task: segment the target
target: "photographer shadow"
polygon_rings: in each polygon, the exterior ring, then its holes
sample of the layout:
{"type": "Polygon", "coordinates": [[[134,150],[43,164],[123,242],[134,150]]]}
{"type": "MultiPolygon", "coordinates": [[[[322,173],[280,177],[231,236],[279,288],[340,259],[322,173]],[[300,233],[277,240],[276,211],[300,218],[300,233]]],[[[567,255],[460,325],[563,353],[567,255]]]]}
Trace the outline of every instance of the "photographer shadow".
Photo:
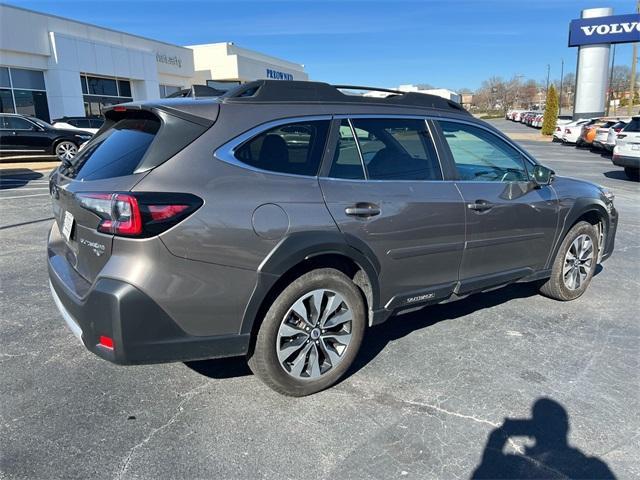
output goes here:
{"type": "Polygon", "coordinates": [[[491,432],[484,450],[481,463],[472,474],[471,479],[522,479],[545,478],[597,479],[615,479],[614,475],[605,462],[595,457],[589,457],[578,449],[568,444],[569,419],[566,410],[556,401],[546,398],[539,398],[532,407],[532,419],[505,419],[502,425],[491,432]],[[502,453],[505,446],[511,437],[528,437],[534,440],[534,445],[523,448],[522,454],[502,453]]]}

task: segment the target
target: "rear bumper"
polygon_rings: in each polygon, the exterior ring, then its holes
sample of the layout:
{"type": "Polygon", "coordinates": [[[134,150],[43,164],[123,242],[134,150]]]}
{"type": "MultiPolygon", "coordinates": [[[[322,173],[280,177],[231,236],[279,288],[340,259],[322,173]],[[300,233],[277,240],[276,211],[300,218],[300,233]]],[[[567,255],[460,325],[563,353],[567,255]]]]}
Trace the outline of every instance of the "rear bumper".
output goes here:
{"type": "Polygon", "coordinates": [[[640,168],[640,157],[634,157],[618,155],[613,155],[612,160],[613,164],[617,166],[625,167],[640,168]]]}
{"type": "Polygon", "coordinates": [[[168,314],[149,297],[135,287],[125,282],[108,278],[100,278],[81,299],[68,287],[57,272],[50,256],[48,264],[51,290],[55,303],[72,332],[80,339],[87,349],[104,359],[117,364],[126,365],[184,361],[245,355],[249,347],[250,334],[208,336],[192,336],[183,331],[168,314]],[[107,348],[99,344],[100,335],[113,338],[114,348],[107,348]]]}

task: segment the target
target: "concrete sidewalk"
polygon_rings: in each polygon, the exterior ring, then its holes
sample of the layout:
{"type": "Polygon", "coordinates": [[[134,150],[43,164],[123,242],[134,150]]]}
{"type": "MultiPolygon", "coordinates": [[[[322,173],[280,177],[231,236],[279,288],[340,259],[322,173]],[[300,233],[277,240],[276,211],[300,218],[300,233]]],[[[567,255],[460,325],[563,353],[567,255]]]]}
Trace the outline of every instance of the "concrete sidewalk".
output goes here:
{"type": "Polygon", "coordinates": [[[31,162],[9,162],[11,163],[0,162],[0,171],[3,175],[12,174],[20,174],[21,172],[36,171],[49,171],[57,167],[61,163],[58,161],[35,161],[31,162]]]}

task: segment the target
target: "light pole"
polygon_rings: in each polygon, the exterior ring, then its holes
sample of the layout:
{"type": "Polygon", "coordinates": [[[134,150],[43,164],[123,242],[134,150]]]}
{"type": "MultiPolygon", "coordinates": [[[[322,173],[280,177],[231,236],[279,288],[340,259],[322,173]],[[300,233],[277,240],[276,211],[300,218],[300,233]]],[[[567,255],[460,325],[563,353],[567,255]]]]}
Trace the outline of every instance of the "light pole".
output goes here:
{"type": "Polygon", "coordinates": [[[562,102],[563,82],[563,77],[564,61],[565,60],[561,59],[561,74],[560,81],[559,102],[559,115],[563,114],[562,113],[562,102]]]}
{"type": "MultiPolygon", "coordinates": [[[[546,89],[547,94],[548,92],[549,87],[550,69],[550,64],[547,64],[547,72],[546,89]]],[[[546,93],[545,95],[545,102],[546,100],[546,93]]]]}

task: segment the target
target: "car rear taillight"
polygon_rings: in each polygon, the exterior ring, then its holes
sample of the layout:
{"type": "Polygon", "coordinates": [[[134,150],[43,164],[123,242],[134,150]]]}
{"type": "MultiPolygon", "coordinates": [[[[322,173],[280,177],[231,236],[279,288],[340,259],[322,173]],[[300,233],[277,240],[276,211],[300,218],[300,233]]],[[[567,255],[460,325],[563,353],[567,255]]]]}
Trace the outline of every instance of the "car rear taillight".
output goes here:
{"type": "Polygon", "coordinates": [[[112,350],[114,349],[114,342],[112,338],[110,337],[104,336],[100,336],[98,345],[99,345],[107,349],[112,350]]]}
{"type": "Polygon", "coordinates": [[[147,192],[133,193],[99,193],[79,193],[77,197],[81,206],[97,215],[101,219],[97,228],[98,232],[120,236],[143,238],[157,235],[177,224],[196,210],[203,204],[202,200],[194,195],[175,193],[151,193],[147,192]]]}

